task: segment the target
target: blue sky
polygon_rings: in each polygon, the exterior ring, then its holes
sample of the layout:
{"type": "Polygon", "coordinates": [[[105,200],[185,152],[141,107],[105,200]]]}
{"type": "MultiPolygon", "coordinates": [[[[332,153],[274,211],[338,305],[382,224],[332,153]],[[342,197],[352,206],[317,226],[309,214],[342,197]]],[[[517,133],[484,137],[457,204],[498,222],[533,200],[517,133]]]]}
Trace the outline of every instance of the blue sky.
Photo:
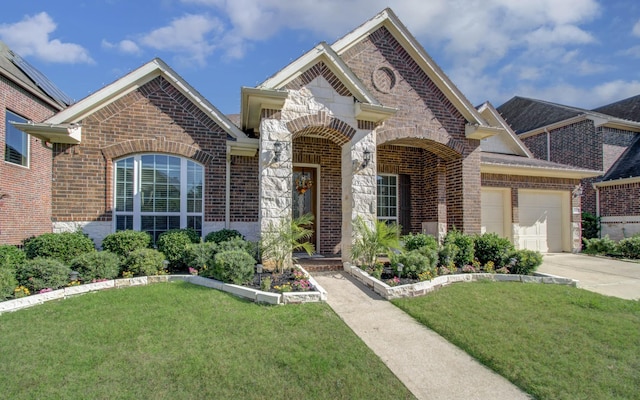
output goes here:
{"type": "Polygon", "coordinates": [[[593,108],[640,93],[640,3],[636,0],[348,0],[137,0],[72,1],[24,0],[5,2],[0,15],[0,39],[46,75],[74,100],[80,100],[156,57],[161,58],[224,113],[238,113],[240,106],[240,86],[256,86],[321,41],[332,43],[386,7],[390,6],[426,50],[474,105],[490,100],[496,107],[515,95],[537,98],[585,108],[593,108]]]}

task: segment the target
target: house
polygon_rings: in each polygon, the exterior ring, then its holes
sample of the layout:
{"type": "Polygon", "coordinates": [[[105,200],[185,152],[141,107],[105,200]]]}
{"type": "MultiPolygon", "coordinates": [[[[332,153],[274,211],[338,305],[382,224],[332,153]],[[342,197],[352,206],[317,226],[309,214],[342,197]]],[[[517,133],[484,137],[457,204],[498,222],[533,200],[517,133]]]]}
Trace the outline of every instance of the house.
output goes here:
{"type": "Polygon", "coordinates": [[[602,235],[608,235],[612,238],[620,239],[640,231],[639,221],[640,211],[637,199],[640,192],[640,183],[638,185],[637,142],[640,137],[640,117],[637,106],[640,95],[629,99],[593,110],[589,110],[528,98],[514,97],[498,108],[499,112],[537,158],[601,171],[600,176],[583,179],[581,184],[582,196],[582,210],[603,217],[602,235]]]}
{"type": "Polygon", "coordinates": [[[320,43],[256,87],[241,87],[241,110],[236,119],[224,115],[164,62],[157,58],[41,123],[16,124],[21,130],[53,144],[53,167],[52,218],[54,231],[83,229],[99,243],[105,235],[120,229],[142,229],[155,236],[170,228],[192,227],[203,234],[225,228],[236,229],[253,241],[274,223],[307,212],[315,217],[313,242],[320,254],[339,254],[348,261],[354,217],[398,222],[405,232],[425,232],[441,237],[453,228],[469,233],[497,232],[511,239],[518,247],[547,251],[576,251],[580,249],[580,197],[574,194],[581,179],[599,174],[591,170],[535,159],[491,105],[473,107],[389,8],[384,10],[333,44],[320,43]]]}
{"type": "Polygon", "coordinates": [[[51,145],[33,136],[30,136],[14,127],[11,122],[42,121],[68,106],[72,101],[43,75],[0,41],[0,144],[3,154],[3,160],[0,164],[0,243],[20,245],[24,239],[52,231],[51,192],[52,188],[51,175],[51,145]]]}

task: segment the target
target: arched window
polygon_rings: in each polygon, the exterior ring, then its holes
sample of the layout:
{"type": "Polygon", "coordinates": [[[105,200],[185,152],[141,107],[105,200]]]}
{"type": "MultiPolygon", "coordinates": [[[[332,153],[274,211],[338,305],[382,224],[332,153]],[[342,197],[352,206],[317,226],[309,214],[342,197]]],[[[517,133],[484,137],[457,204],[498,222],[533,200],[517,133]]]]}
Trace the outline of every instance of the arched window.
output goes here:
{"type": "Polygon", "coordinates": [[[114,199],[114,210],[115,230],[135,229],[145,231],[151,234],[154,244],[160,234],[170,229],[185,228],[193,228],[200,233],[202,232],[203,212],[203,184],[204,170],[201,165],[188,159],[161,154],[141,154],[115,161],[114,166],[114,199]]]}

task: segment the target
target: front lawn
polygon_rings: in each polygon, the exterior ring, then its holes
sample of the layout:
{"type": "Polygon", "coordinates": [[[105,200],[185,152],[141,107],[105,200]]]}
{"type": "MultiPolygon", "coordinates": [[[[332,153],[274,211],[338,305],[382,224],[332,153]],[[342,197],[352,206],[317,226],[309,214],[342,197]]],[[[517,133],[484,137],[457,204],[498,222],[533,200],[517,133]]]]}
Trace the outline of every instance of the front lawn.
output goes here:
{"type": "Polygon", "coordinates": [[[640,399],[640,302],[618,299],[567,286],[534,284],[478,282],[452,285],[427,296],[394,300],[394,304],[520,387],[540,399],[640,399]]]}
{"type": "Polygon", "coordinates": [[[380,360],[336,315],[328,305],[319,303],[283,306],[265,306],[246,301],[225,293],[181,282],[96,292],[11,313],[0,315],[0,391],[2,398],[13,399],[53,398],[60,399],[181,399],[208,398],[231,399],[345,399],[366,398],[387,399],[414,398],[411,394],[380,360]]]}

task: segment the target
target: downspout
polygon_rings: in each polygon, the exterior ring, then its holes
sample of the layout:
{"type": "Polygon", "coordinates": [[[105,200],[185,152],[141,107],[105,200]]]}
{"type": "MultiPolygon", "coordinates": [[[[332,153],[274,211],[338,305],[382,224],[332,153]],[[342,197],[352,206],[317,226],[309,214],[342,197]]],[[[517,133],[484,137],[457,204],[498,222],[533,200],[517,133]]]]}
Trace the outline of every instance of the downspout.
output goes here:
{"type": "Polygon", "coordinates": [[[230,230],[230,179],[231,175],[230,171],[231,167],[231,157],[230,153],[231,151],[230,146],[227,146],[226,161],[225,186],[225,228],[230,230]]]}
{"type": "MultiPolygon", "coordinates": [[[[600,204],[599,187],[594,184],[596,183],[592,183],[592,187],[594,188],[596,197],[596,218],[599,219],[600,217],[600,204]]],[[[601,231],[599,228],[598,233],[599,238],[601,235],[601,231]]]]}
{"type": "Polygon", "coordinates": [[[550,134],[546,127],[545,129],[544,127],[544,131],[546,134],[546,147],[547,161],[551,161],[550,158],[551,147],[550,144],[550,134]]]}

